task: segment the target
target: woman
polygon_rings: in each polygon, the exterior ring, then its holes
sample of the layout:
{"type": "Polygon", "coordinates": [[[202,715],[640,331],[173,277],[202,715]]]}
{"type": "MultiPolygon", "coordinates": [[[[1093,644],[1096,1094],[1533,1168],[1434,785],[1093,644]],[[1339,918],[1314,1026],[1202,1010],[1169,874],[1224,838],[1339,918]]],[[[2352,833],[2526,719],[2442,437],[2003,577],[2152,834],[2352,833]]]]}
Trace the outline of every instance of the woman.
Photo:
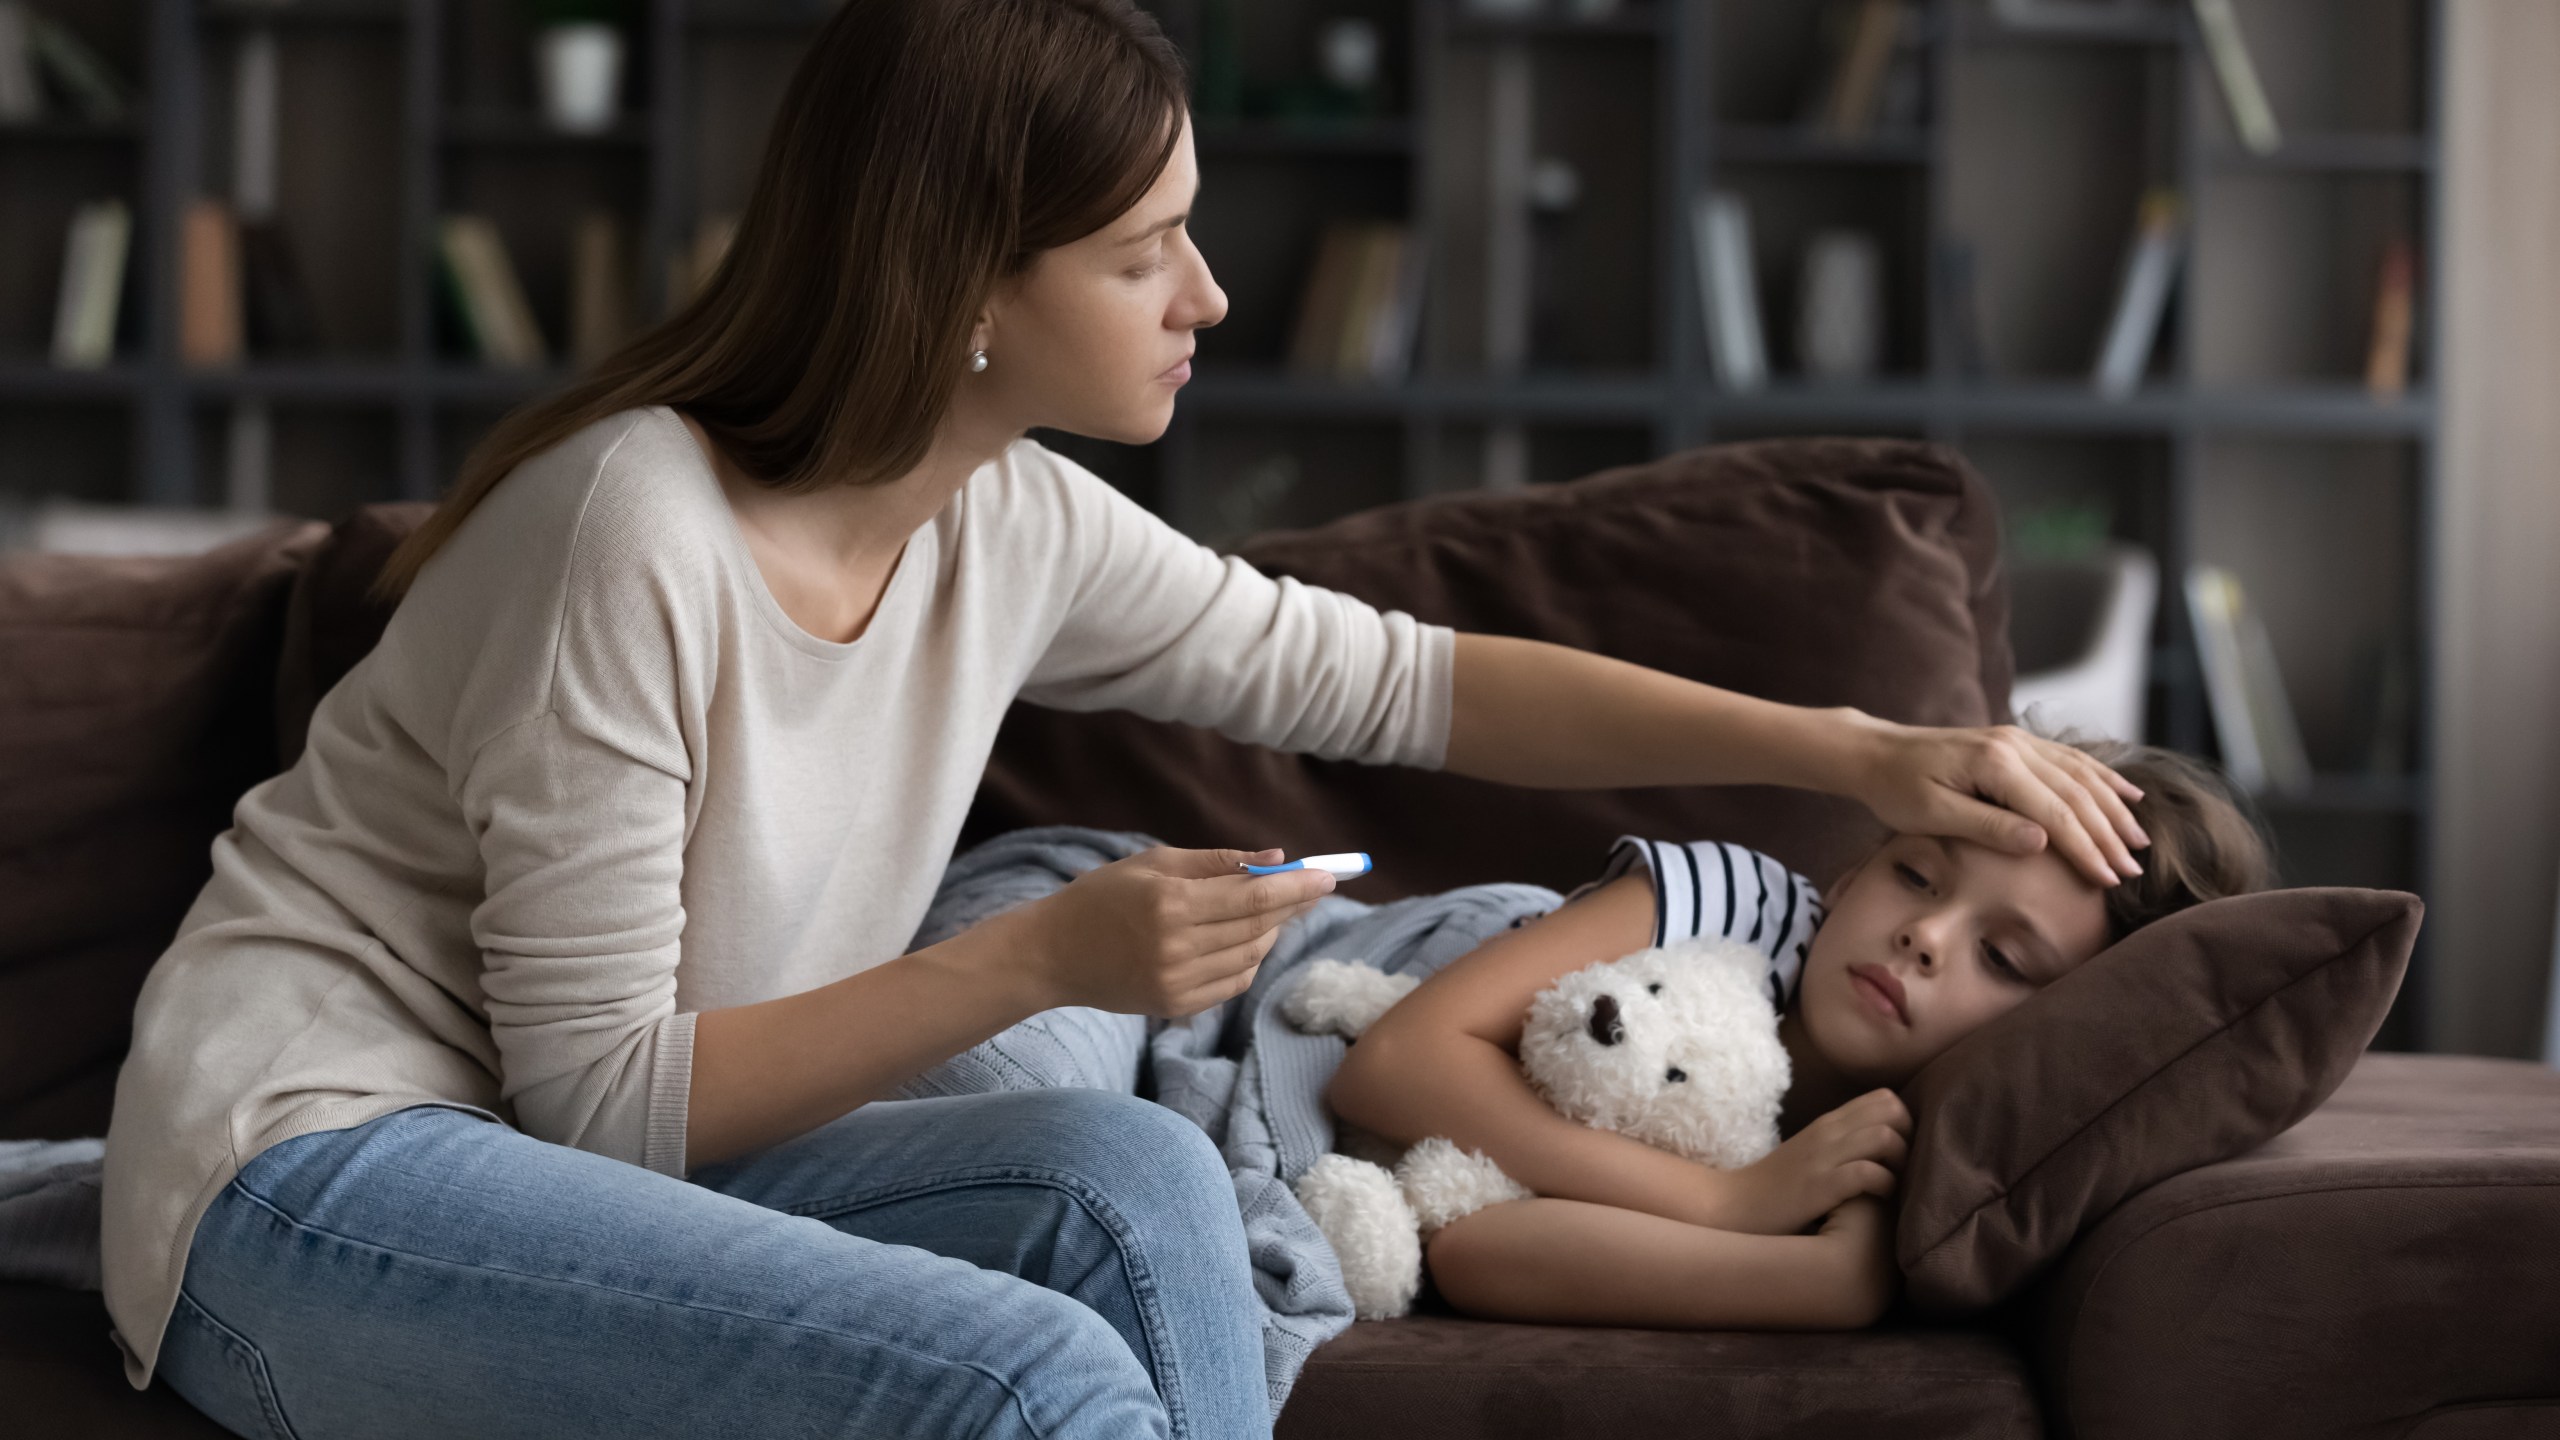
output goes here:
{"type": "Polygon", "coordinates": [[[235,1432],[273,1436],[753,1434],[1263,1435],[1271,1427],[1251,1281],[1228,1175],[1204,1134],[1134,1097],[1073,1091],[881,1102],[900,1081],[1049,1006],[1189,1014],[1243,990],[1282,924],[1331,887],[1324,875],[1238,876],[1239,851],[1150,850],[940,944],[900,954],[933,893],[1007,704],[1126,708],[1293,750],[1554,787],[1770,780],[1853,793],[1898,826],[2058,847],[2097,877],[2130,870],[2131,823],[2109,772],[2013,731],[1934,732],[1767,704],[1559,647],[1458,634],[1222,560],[1023,436],[1037,425],[1139,443],[1164,429],[1192,341],[1225,307],[1182,223],[1197,182],[1178,56],[1128,0],[849,0],[821,31],[790,85],[732,254],[701,297],[589,376],[500,424],[383,577],[401,602],[379,644],[322,702],[297,765],[246,793],[214,849],[214,875],[143,987],[107,1145],[105,1292],[137,1388],[154,1373],[235,1432]]]}

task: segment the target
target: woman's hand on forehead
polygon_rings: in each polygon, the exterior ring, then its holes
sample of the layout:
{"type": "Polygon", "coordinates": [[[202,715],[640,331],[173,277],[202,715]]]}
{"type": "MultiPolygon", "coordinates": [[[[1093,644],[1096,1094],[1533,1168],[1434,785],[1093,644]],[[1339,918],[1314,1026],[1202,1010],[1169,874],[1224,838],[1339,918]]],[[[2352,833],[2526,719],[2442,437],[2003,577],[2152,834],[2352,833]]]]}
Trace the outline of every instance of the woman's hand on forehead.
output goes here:
{"type": "Polygon", "coordinates": [[[1914,727],[1878,722],[1875,754],[1859,797],[1893,830],[1967,839],[2010,854],[2032,854],[2050,842],[2071,866],[2103,888],[2142,872],[2131,851],[2150,843],[2127,803],[2142,796],[2138,787],[2084,752],[2013,726],[1966,728],[1914,727]]]}

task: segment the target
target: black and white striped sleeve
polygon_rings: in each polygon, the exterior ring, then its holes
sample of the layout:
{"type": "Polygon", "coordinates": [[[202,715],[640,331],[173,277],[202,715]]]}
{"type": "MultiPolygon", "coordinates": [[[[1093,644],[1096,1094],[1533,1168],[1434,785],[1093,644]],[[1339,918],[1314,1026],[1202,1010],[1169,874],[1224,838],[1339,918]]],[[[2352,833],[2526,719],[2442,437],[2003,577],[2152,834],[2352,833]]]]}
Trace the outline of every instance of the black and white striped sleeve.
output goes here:
{"type": "Polygon", "coordinates": [[[1719,840],[1681,842],[1627,835],[1617,838],[1597,886],[1642,865],[1652,880],[1655,914],[1652,944],[1658,947],[1710,934],[1744,941],[1770,956],[1772,999],[1781,1009],[1788,1005],[1824,910],[1814,884],[1761,851],[1719,840]]]}

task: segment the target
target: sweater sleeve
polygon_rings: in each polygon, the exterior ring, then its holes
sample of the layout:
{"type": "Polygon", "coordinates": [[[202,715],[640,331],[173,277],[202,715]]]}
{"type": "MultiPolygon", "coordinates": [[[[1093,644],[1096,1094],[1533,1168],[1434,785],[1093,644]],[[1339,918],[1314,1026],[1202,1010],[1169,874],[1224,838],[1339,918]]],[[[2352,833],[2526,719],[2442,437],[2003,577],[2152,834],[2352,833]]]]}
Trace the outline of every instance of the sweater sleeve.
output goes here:
{"type": "Polygon", "coordinates": [[[1289,577],[1267,577],[1238,556],[1222,556],[1183,534],[1084,468],[1042,451],[1062,480],[1063,617],[1019,692],[1022,699],[1051,708],[1081,711],[1117,708],[1159,719],[1211,727],[1236,740],[1338,760],[1441,768],[1448,738],[1456,631],[1289,577]]]}
{"type": "Polygon", "coordinates": [[[480,746],[464,786],[463,804],[483,857],[487,890],[471,918],[487,1021],[501,1064],[501,1092],[526,1134],[678,1176],[684,1175],[694,1015],[675,1010],[676,970],[685,916],[680,896],[686,780],[552,709],[505,730],[480,746]]]}
{"type": "Polygon", "coordinates": [[[695,1015],[677,1012],[677,969],[686,916],[681,889],[695,775],[684,700],[709,662],[713,575],[646,486],[598,484],[583,507],[552,588],[500,623],[521,627],[525,643],[489,646],[514,658],[489,677],[492,690],[522,696],[521,717],[480,739],[461,768],[456,795],[481,857],[484,887],[470,918],[487,1024],[500,1061],[501,1094],[526,1134],[681,1177],[684,1171],[695,1015]]]}

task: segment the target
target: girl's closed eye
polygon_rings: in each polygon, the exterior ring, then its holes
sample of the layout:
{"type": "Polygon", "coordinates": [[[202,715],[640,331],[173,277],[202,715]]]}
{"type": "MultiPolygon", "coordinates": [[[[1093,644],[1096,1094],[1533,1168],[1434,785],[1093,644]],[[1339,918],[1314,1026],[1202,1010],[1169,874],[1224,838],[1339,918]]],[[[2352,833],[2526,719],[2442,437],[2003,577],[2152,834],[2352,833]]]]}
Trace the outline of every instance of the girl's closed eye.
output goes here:
{"type": "MultiPolygon", "coordinates": [[[[1992,969],[2005,978],[2025,984],[2027,977],[1999,948],[1986,942],[1983,951],[1992,969]]],[[[1927,890],[1928,886],[1927,878],[1915,868],[1906,863],[1896,862],[1896,870],[1915,889],[1927,890]]]]}
{"type": "Polygon", "coordinates": [[[1152,261],[1128,272],[1129,277],[1133,279],[1142,279],[1150,277],[1166,268],[1166,262],[1160,254],[1152,261]]]}

